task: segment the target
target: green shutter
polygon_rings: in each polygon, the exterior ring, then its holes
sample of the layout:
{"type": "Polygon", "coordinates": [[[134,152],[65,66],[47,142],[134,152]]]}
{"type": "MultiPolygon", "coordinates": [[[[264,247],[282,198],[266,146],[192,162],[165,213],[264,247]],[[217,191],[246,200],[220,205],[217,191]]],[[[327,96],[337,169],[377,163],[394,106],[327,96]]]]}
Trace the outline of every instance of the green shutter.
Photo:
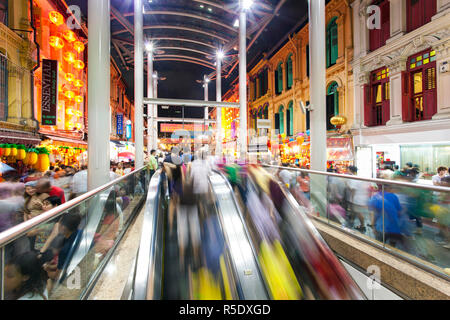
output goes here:
{"type": "Polygon", "coordinates": [[[334,23],[331,30],[331,64],[335,64],[338,58],[338,34],[337,25],[334,21],[334,23]]]}
{"type": "Polygon", "coordinates": [[[283,91],[283,76],[282,65],[280,62],[278,69],[278,91],[279,89],[278,93],[282,93],[283,91]]]}
{"type": "Polygon", "coordinates": [[[291,101],[289,105],[289,111],[288,111],[290,114],[290,129],[288,134],[289,136],[293,136],[294,134],[294,126],[293,122],[294,118],[293,109],[293,102],[291,101]]]}
{"type": "Polygon", "coordinates": [[[292,59],[292,55],[290,55],[286,63],[287,77],[287,89],[288,89],[292,88],[293,82],[293,68],[292,59]]]}
{"type": "Polygon", "coordinates": [[[283,134],[284,132],[284,113],[282,108],[280,108],[279,116],[280,122],[280,134],[283,134]]]}

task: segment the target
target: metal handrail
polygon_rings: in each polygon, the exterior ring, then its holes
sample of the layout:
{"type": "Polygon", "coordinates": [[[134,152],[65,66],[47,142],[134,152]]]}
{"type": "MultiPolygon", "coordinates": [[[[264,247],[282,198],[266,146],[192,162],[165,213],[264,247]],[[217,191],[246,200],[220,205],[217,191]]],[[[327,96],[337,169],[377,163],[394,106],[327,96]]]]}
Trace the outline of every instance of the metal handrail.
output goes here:
{"type": "Polygon", "coordinates": [[[285,170],[303,172],[313,174],[342,178],[347,179],[351,179],[375,183],[375,184],[390,185],[400,186],[407,187],[430,190],[430,191],[445,192],[450,192],[450,187],[436,186],[423,185],[415,183],[407,182],[402,182],[382,179],[376,178],[365,178],[351,175],[343,174],[339,174],[320,171],[304,169],[295,168],[278,166],[270,165],[262,165],[262,167],[266,167],[285,170]]]}
{"type": "Polygon", "coordinates": [[[0,248],[3,247],[22,236],[35,227],[39,225],[50,221],[83,202],[88,199],[134,175],[144,170],[147,167],[142,167],[122,177],[116,179],[104,185],[90,191],[89,191],[82,195],[40,215],[17,225],[12,227],[4,232],[0,233],[0,248]]]}

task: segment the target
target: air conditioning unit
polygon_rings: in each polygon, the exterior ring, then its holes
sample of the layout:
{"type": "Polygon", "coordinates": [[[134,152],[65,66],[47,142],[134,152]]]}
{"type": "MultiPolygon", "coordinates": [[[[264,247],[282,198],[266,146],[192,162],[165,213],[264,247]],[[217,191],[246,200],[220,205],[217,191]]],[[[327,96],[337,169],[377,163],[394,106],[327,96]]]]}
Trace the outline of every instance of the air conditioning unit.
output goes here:
{"type": "Polygon", "coordinates": [[[445,73],[450,71],[450,65],[448,61],[443,61],[445,62],[442,62],[439,69],[441,73],[445,73]]]}

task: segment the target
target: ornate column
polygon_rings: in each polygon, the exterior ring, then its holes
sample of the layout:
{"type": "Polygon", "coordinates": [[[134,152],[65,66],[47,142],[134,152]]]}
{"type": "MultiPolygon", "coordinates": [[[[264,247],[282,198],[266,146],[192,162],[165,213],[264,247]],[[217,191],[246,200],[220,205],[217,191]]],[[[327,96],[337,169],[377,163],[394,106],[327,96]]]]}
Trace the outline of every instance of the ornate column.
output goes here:
{"type": "Polygon", "coordinates": [[[367,0],[363,0],[359,7],[359,14],[358,12],[359,20],[357,26],[359,26],[360,38],[359,44],[360,44],[360,57],[366,56],[369,50],[369,30],[367,27],[367,6],[368,8],[367,0]]]}
{"type": "Polygon", "coordinates": [[[365,85],[369,83],[369,73],[362,70],[362,66],[358,64],[353,66],[354,74],[354,117],[352,129],[358,129],[364,126],[364,109],[365,105],[364,96],[364,89],[365,85]]]}
{"type": "Polygon", "coordinates": [[[402,72],[406,70],[407,57],[399,57],[396,61],[388,65],[390,76],[390,120],[385,124],[388,126],[397,125],[403,123],[402,112],[403,107],[402,94],[402,72]]]}
{"type": "Polygon", "coordinates": [[[345,33],[344,22],[345,22],[344,18],[345,16],[341,14],[337,19],[336,21],[338,28],[338,59],[336,63],[337,64],[344,62],[345,56],[345,33]]]}
{"type": "Polygon", "coordinates": [[[447,32],[447,41],[436,46],[433,46],[433,49],[436,50],[437,60],[436,64],[437,66],[436,76],[437,96],[437,113],[433,117],[433,119],[450,119],[450,70],[444,73],[439,71],[441,67],[445,62],[450,65],[450,34],[447,32]]]}

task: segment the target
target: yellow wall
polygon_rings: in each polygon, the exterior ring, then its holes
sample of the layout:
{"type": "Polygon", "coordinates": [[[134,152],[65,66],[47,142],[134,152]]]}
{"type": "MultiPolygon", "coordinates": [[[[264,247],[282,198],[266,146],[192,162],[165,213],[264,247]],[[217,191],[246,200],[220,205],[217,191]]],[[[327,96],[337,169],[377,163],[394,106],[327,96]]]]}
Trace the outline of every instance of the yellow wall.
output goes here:
{"type": "MultiPolygon", "coordinates": [[[[294,104],[294,134],[306,131],[306,116],[300,111],[299,102],[309,101],[309,80],[306,67],[306,47],[309,41],[309,29],[307,25],[296,34],[291,37],[286,44],[267,60],[261,60],[249,73],[250,78],[254,77],[262,68],[269,66],[268,93],[253,102],[254,91],[249,81],[250,95],[248,113],[250,118],[250,111],[269,102],[269,118],[272,122],[272,129],[275,129],[274,114],[278,112],[279,107],[283,104],[285,112],[284,121],[286,122],[286,110],[291,100],[294,104]],[[285,64],[289,54],[293,54],[293,86],[290,90],[286,90],[286,75],[285,64]],[[283,92],[279,95],[275,95],[275,70],[280,62],[282,62],[283,74],[283,92]]],[[[337,63],[326,70],[327,88],[334,80],[339,84],[339,115],[344,115],[348,121],[342,129],[346,130],[351,127],[353,119],[353,72],[351,64],[353,57],[353,46],[351,9],[345,0],[332,0],[326,7],[326,25],[333,17],[337,17],[338,31],[338,58],[337,63]]],[[[249,117],[248,122],[250,127],[251,122],[249,117]]],[[[284,126],[286,132],[286,123],[284,126]]]]}

